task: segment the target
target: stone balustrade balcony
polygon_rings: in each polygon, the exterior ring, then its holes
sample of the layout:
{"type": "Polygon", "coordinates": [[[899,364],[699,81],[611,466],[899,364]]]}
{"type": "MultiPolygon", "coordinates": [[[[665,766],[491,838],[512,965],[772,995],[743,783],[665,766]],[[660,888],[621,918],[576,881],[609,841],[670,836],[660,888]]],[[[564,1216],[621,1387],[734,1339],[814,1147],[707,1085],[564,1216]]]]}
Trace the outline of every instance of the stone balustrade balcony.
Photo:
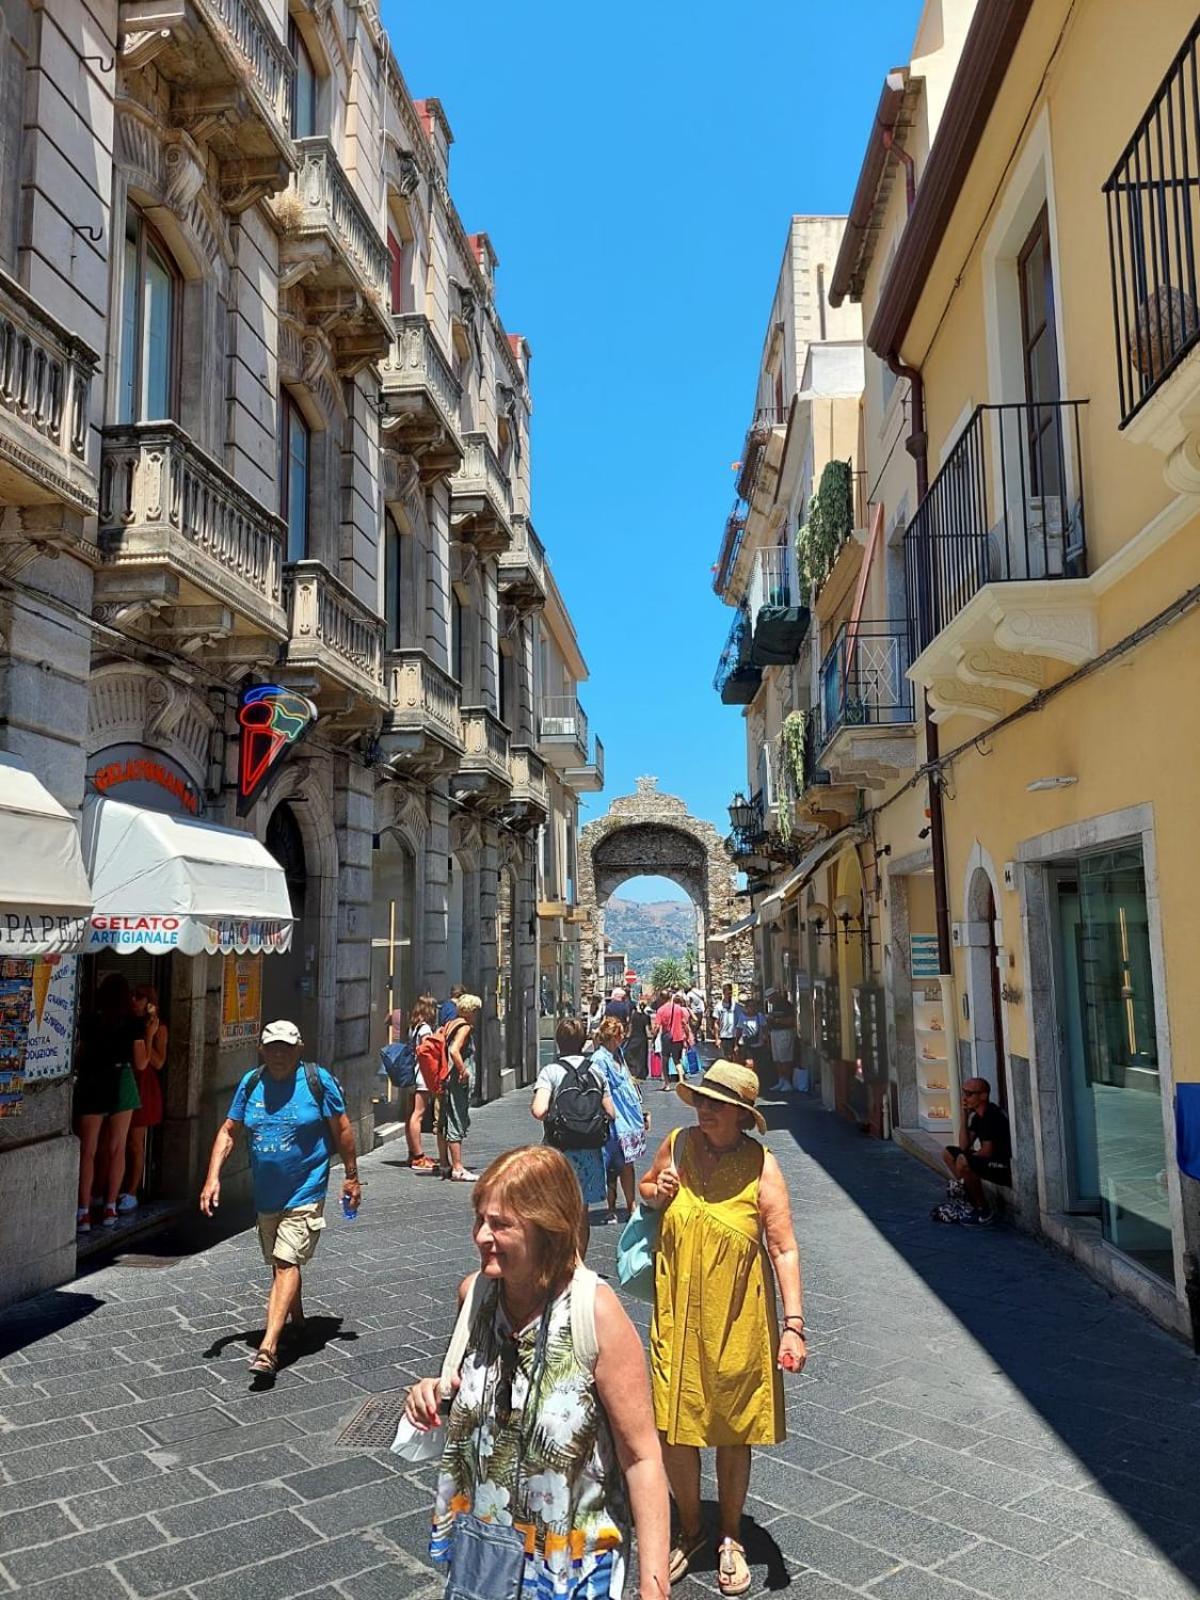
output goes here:
{"type": "Polygon", "coordinates": [[[89,389],[99,359],[90,348],[51,318],[15,280],[0,272],[0,503],[21,506],[63,502],[82,515],[96,512],[97,483],[86,462],[89,389]]]}
{"type": "Polygon", "coordinates": [[[398,649],[388,652],[385,664],[385,716],[380,742],[385,757],[397,774],[410,774],[428,781],[458,767],[465,748],[459,684],[421,649],[398,649]]]}
{"type": "Polygon", "coordinates": [[[529,744],[514,744],[511,750],[511,773],[512,781],[511,804],[512,820],[530,827],[540,826],[549,819],[549,791],[546,763],[529,744]]]}
{"type": "Polygon", "coordinates": [[[455,538],[472,545],[482,554],[498,554],[510,548],[513,534],[512,522],[514,505],[511,481],[486,433],[472,432],[463,435],[464,453],[463,463],[450,479],[452,525],[455,538]]]}
{"type": "Polygon", "coordinates": [[[498,558],[499,585],[502,599],[522,613],[544,607],[546,596],[546,564],[545,549],[527,517],[518,513],[512,517],[512,542],[508,549],[501,552],[498,558]]]}
{"type": "Polygon", "coordinates": [[[288,631],[281,586],[285,530],[282,520],[250,495],[173,421],[111,427],[103,431],[97,541],[104,559],[95,579],[95,599],[99,607],[111,607],[183,650],[207,649],[227,660],[269,660],[288,631]]]}
{"type": "Polygon", "coordinates": [[[393,314],[394,342],[382,365],[382,398],[381,421],[386,442],[415,458],[423,485],[428,486],[458,470],[463,465],[464,447],[458,430],[462,390],[427,318],[419,313],[393,314]]]}
{"type": "Polygon", "coordinates": [[[502,804],[510,799],[512,784],[509,729],[489,707],[469,707],[462,710],[465,751],[460,765],[451,782],[457,797],[467,802],[491,806],[502,804]]]}
{"type": "Polygon", "coordinates": [[[293,58],[277,28],[257,0],[119,0],[118,25],[122,69],[132,73],[147,71],[170,87],[172,124],[186,130],[200,146],[211,148],[218,158],[221,198],[228,209],[239,214],[265,196],[285,188],[297,160],[288,128],[295,70],[293,58]]]}
{"type": "Polygon", "coordinates": [[[376,723],[384,697],[383,667],[384,621],[319,561],[305,560],[287,564],[284,577],[289,629],[286,665],[291,678],[302,680],[301,686],[344,727],[376,723]]]}
{"type": "Polygon", "coordinates": [[[389,285],[389,263],[385,241],[342,167],[330,138],[317,136],[294,141],[300,164],[286,193],[273,202],[276,221],[281,229],[281,280],[288,285],[302,283],[310,310],[327,330],[334,343],[340,369],[346,374],[389,355],[393,336],[391,316],[386,309],[389,285]]]}

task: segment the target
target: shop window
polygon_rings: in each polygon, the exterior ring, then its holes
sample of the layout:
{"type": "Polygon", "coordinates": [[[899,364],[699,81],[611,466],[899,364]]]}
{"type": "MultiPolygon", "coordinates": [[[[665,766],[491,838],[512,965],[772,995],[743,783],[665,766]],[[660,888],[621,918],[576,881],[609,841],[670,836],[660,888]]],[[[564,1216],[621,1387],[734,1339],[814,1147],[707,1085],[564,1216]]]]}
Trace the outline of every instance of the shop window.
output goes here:
{"type": "Polygon", "coordinates": [[[279,443],[280,514],[287,524],[287,561],[307,559],[309,543],[311,450],[310,430],[292,396],[286,390],[281,393],[279,443]]]}
{"type": "Polygon", "coordinates": [[[169,418],[173,415],[176,383],[176,327],[180,297],[177,275],[163,244],[139,212],[131,208],[127,217],[122,266],[122,288],[117,419],[122,424],[169,418]]]}
{"type": "Polygon", "coordinates": [[[290,19],[288,33],[289,47],[296,62],[291,111],[291,135],[297,139],[314,136],[318,131],[317,119],[319,76],[312,56],[294,19],[290,19]]]}

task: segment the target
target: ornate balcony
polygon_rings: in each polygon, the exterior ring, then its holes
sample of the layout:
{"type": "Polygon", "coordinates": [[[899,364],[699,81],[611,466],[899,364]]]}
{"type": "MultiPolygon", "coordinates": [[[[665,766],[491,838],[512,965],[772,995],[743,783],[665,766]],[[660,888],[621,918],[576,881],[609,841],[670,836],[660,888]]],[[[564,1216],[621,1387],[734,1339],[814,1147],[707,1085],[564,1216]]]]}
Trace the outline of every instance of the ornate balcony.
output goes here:
{"type": "Polygon", "coordinates": [[[171,421],[106,428],[102,442],[98,540],[103,557],[93,591],[100,613],[137,625],[152,636],[185,651],[204,648],[228,661],[271,659],[287,628],[281,581],[285,528],[281,519],[257,501],[171,421]]]}
{"type": "Polygon", "coordinates": [[[462,710],[465,751],[458,770],[452,778],[452,788],[456,797],[467,803],[489,807],[501,805],[509,800],[513,783],[511,766],[509,730],[489,707],[475,707],[462,710]]]}
{"type": "Polygon", "coordinates": [[[465,749],[459,684],[420,649],[406,649],[390,651],[385,659],[386,711],[380,742],[385,757],[398,775],[411,775],[428,781],[457,768],[465,749]]]}
{"type": "Polygon", "coordinates": [[[287,287],[302,283],[309,310],[328,332],[335,345],[340,369],[347,374],[388,355],[394,342],[391,316],[385,309],[389,278],[387,248],[376,224],[359,199],[328,138],[312,137],[295,141],[300,163],[287,192],[273,202],[276,221],[284,234],[281,244],[281,285],[287,287]]]}
{"type": "Polygon", "coordinates": [[[119,63],[126,73],[152,68],[152,76],[171,88],[171,123],[186,130],[199,145],[212,149],[219,161],[221,199],[230,212],[242,212],[265,196],[284,189],[297,161],[288,126],[295,67],[292,56],[257,0],[120,0],[118,11],[119,63]]]}
{"type": "Polygon", "coordinates": [[[518,513],[512,517],[512,544],[498,558],[500,592],[504,601],[522,613],[540,609],[545,603],[546,593],[545,570],[545,550],[528,519],[518,513]]]}
{"type": "Polygon", "coordinates": [[[512,539],[513,498],[511,482],[485,432],[463,434],[464,458],[462,465],[450,479],[452,528],[456,539],[471,544],[482,554],[497,554],[508,549],[512,539]]]}
{"type": "Polygon", "coordinates": [[[739,610],[734,619],[714,679],[714,689],[725,705],[749,705],[758,692],[762,679],[762,668],[751,661],[750,654],[752,627],[747,612],[739,610]]]}
{"type": "Polygon", "coordinates": [[[86,464],[89,387],[99,359],[89,347],[53,320],[15,280],[0,272],[0,504],[25,506],[61,502],[83,515],[95,513],[97,501],[96,481],[86,464]]]}
{"type": "Polygon", "coordinates": [[[978,406],[910,524],[904,542],[912,660],[907,676],[927,689],[936,722],[958,713],[991,723],[1045,686],[1057,665],[1078,666],[1098,652],[1097,593],[1087,578],[1080,418],[1085,401],[978,406]]]}
{"type": "Polygon", "coordinates": [[[394,343],[382,366],[382,425],[386,441],[395,449],[415,458],[422,483],[427,487],[461,468],[464,454],[458,421],[463,389],[440,348],[430,324],[422,314],[393,314],[394,343]]]}
{"type": "Polygon", "coordinates": [[[841,626],[820,670],[820,764],[831,782],[868,790],[883,787],[914,769],[917,759],[914,691],[906,675],[908,640],[907,621],[895,622],[864,622],[841,626]]]}
{"type": "Polygon", "coordinates": [[[539,708],[537,744],[540,752],[558,771],[580,766],[587,761],[589,742],[589,728],[587,714],[575,695],[544,697],[539,708]]]}
{"type": "Polygon", "coordinates": [[[307,690],[323,710],[345,727],[364,727],[378,722],[384,696],[383,673],[384,622],[318,561],[306,560],[286,565],[284,581],[290,635],[286,654],[287,678],[307,690]]]}
{"type": "Polygon", "coordinates": [[[513,745],[511,751],[511,766],[512,788],[509,820],[517,825],[531,828],[543,825],[549,817],[549,791],[545,763],[530,745],[513,745]]]}

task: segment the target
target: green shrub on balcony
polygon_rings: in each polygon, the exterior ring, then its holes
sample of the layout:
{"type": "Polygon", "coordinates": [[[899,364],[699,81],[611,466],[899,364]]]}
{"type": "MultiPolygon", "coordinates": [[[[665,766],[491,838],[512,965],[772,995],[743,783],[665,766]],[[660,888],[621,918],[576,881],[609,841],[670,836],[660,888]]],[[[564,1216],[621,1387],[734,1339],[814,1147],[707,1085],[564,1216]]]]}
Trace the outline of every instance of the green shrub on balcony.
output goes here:
{"type": "Polygon", "coordinates": [[[853,526],[853,484],[851,462],[831,460],[825,466],[816,492],[809,502],[808,517],[797,532],[797,560],[805,595],[805,603],[810,604],[827,578],[843,545],[850,536],[853,526]]]}

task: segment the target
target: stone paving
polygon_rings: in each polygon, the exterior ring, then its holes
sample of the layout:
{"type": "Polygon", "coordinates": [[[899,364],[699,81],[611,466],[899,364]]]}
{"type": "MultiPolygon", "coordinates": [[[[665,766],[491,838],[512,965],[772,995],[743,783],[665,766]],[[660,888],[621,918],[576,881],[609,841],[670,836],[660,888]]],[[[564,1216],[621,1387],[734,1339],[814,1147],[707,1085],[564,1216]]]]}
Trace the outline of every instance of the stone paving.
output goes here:
{"type": "MultiPolygon", "coordinates": [[[[746,1534],[758,1591],[786,1589],[793,1600],[833,1600],[852,1594],[884,1600],[1169,1600],[1200,1594],[1200,1370],[1189,1352],[1036,1243],[1009,1230],[938,1229],[926,1216],[939,1191],[934,1176],[895,1147],[867,1141],[808,1101],[771,1105],[771,1143],[789,1176],[806,1270],[812,1349],[810,1372],[788,1382],[788,1443],[756,1455],[746,1534]]],[[[253,1392],[246,1347],[260,1325],[265,1273],[252,1234],[242,1234],[158,1271],[113,1265],[0,1317],[0,1573],[4,1591],[56,1600],[286,1600],[435,1600],[443,1584],[424,1556],[432,1467],[408,1471],[385,1451],[338,1447],[340,1431],[372,1395],[393,1409],[396,1390],[439,1365],[459,1276],[470,1266],[470,1191],[408,1173],[394,1144],[365,1159],[365,1210],[353,1224],[332,1216],[306,1290],[315,1337],[269,1392],[253,1392]]],[[[478,1165],[533,1132],[524,1094],[477,1112],[469,1153],[478,1165]]],[[[674,1591],[698,1600],[717,1591],[711,1562],[674,1591]]],[[[657,1133],[681,1119],[675,1098],[649,1094],[657,1133]]],[[[610,1270],[616,1229],[594,1231],[592,1264],[610,1270]]]]}

